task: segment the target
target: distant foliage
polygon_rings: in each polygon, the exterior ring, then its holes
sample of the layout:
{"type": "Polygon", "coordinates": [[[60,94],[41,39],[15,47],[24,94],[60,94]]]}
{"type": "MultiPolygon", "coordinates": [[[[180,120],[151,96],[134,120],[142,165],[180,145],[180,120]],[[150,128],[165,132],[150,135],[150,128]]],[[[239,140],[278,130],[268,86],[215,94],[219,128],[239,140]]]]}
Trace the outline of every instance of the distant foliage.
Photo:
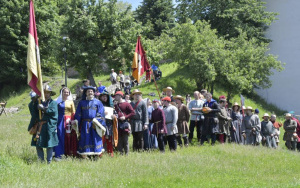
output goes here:
{"type": "Polygon", "coordinates": [[[174,11],[172,0],[143,0],[141,4],[143,5],[139,6],[135,12],[136,16],[135,17],[137,21],[141,22],[143,26],[148,26],[152,29],[148,32],[146,32],[146,37],[150,39],[154,39],[156,37],[161,35],[164,30],[167,30],[173,27],[175,23],[175,9],[174,11]]]}
{"type": "MultiPolygon", "coordinates": [[[[27,58],[27,54],[29,15],[29,1],[21,0],[1,0],[0,5],[1,8],[0,13],[0,64],[1,68],[0,81],[0,87],[6,84],[17,85],[23,82],[25,85],[27,78],[27,69],[26,64],[27,58]]],[[[60,20],[57,13],[58,11],[57,7],[51,1],[35,1],[35,12],[40,48],[41,59],[43,72],[46,74],[56,72],[57,68],[56,61],[57,40],[60,33],[60,20]]]]}

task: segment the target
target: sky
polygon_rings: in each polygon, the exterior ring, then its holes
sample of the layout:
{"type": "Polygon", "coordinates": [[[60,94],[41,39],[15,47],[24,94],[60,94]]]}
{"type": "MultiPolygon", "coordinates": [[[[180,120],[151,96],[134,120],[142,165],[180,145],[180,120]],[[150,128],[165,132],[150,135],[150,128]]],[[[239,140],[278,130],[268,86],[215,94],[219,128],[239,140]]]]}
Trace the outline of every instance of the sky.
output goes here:
{"type": "Polygon", "coordinates": [[[132,10],[134,10],[140,5],[141,5],[142,0],[122,0],[123,2],[127,2],[131,4],[132,6],[132,10]]]}
{"type": "MultiPolygon", "coordinates": [[[[144,0],[121,0],[121,1],[130,3],[132,6],[132,10],[136,10],[136,9],[140,4],[141,6],[141,2],[144,0]]],[[[173,0],[173,3],[175,3],[175,0],[173,0]]]]}

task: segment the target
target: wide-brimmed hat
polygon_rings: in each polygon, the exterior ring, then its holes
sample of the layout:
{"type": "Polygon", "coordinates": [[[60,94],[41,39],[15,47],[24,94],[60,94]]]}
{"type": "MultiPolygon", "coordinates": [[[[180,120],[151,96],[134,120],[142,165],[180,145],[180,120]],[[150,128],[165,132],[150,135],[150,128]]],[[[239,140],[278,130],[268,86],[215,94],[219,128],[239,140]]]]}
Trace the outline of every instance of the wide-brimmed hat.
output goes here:
{"type": "Polygon", "coordinates": [[[173,87],[167,87],[163,89],[163,92],[169,91],[173,91],[171,92],[174,93],[176,92],[171,88],[173,87]]]}
{"type": "Polygon", "coordinates": [[[286,112],[285,117],[292,117],[292,114],[291,113],[287,113],[286,112]]]}
{"type": "Polygon", "coordinates": [[[109,96],[110,94],[106,91],[105,91],[101,93],[100,92],[99,97],[100,97],[104,95],[105,95],[109,96]]]}
{"type": "Polygon", "coordinates": [[[51,87],[47,84],[48,85],[44,85],[44,91],[46,91],[51,92],[51,96],[57,95],[55,94],[57,93],[53,91],[51,87]]]}
{"type": "Polygon", "coordinates": [[[92,86],[88,86],[83,88],[83,93],[86,93],[87,90],[92,89],[95,93],[96,89],[96,88],[92,86]]]}
{"type": "Polygon", "coordinates": [[[180,95],[176,95],[176,96],[172,98],[174,99],[178,99],[182,101],[184,101],[184,98],[180,95]]]}
{"type": "Polygon", "coordinates": [[[249,106],[245,109],[247,110],[251,110],[253,113],[253,108],[250,106],[249,106]]]}
{"type": "Polygon", "coordinates": [[[262,116],[265,117],[270,117],[268,113],[266,113],[262,116]]]}
{"type": "Polygon", "coordinates": [[[134,94],[142,94],[142,92],[137,89],[134,89],[131,94],[132,97],[134,94]]]}
{"type": "Polygon", "coordinates": [[[207,93],[207,90],[206,89],[202,89],[200,92],[200,93],[204,93],[202,92],[207,93]]]}
{"type": "Polygon", "coordinates": [[[240,108],[240,106],[238,102],[235,102],[232,107],[237,106],[240,108]]]}
{"type": "Polygon", "coordinates": [[[167,97],[162,98],[162,101],[167,101],[171,102],[171,98],[167,96],[167,97]]]}

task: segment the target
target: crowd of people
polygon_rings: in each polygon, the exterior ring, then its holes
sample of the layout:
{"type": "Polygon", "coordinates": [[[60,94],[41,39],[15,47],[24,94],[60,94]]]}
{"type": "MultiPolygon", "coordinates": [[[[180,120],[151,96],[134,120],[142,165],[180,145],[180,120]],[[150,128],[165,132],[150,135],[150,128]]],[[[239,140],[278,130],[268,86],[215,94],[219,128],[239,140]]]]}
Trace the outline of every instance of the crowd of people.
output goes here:
{"type": "Polygon", "coordinates": [[[44,162],[44,152],[42,148],[46,148],[46,159],[49,164],[54,154],[55,160],[59,161],[65,156],[88,158],[97,158],[102,156],[105,151],[113,158],[115,152],[128,155],[130,151],[128,139],[131,134],[133,138],[132,148],[134,152],[148,151],[157,149],[164,154],[167,144],[170,151],[176,151],[178,147],[182,148],[197,143],[201,145],[208,144],[215,145],[217,141],[221,144],[232,143],[257,146],[261,145],[271,148],[278,148],[280,129],[283,125],[284,134],[283,139],[288,149],[295,150],[300,148],[300,123],[291,113],[287,113],[283,124],[277,121],[275,114],[270,115],[266,113],[260,118],[251,106],[245,107],[236,102],[229,108],[225,95],[221,96],[216,100],[212,98],[212,94],[204,90],[193,92],[194,100],[188,94],[185,98],[179,95],[174,95],[175,91],[170,87],[162,89],[165,95],[159,99],[151,100],[147,98],[143,99],[143,93],[137,89],[126,91],[125,87],[124,92],[119,89],[113,94],[109,93],[100,81],[99,88],[93,87],[85,80],[83,87],[81,88],[82,96],[77,106],[75,106],[71,92],[69,88],[63,87],[58,98],[54,100],[50,97],[56,95],[49,85],[44,84],[45,101],[39,104],[38,97],[34,92],[29,93],[32,99],[29,105],[31,119],[28,130],[32,137],[31,145],[36,147],[38,158],[44,162]],[[195,130],[197,138],[193,140],[195,130]]]}

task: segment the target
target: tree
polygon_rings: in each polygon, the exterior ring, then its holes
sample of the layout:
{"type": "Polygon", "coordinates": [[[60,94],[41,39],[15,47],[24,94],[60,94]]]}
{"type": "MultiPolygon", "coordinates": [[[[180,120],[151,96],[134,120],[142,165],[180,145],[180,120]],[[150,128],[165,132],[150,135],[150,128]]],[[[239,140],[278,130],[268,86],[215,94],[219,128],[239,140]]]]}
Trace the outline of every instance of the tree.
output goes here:
{"type": "Polygon", "coordinates": [[[112,68],[120,68],[124,70],[130,65],[133,57],[134,47],[138,33],[142,33],[142,26],[134,21],[131,10],[131,6],[112,0],[107,2],[101,1],[88,0],[78,1],[74,0],[69,6],[67,18],[65,22],[63,31],[69,38],[67,46],[69,64],[75,68],[80,72],[82,76],[91,80],[92,85],[95,85],[93,74],[101,72],[101,63],[107,63],[112,68]]]}
{"type": "Polygon", "coordinates": [[[238,37],[230,40],[231,41],[226,41],[226,57],[223,62],[221,66],[218,66],[217,70],[218,76],[216,82],[224,87],[228,93],[228,100],[230,100],[232,95],[244,92],[249,93],[253,92],[253,88],[269,88],[272,84],[269,77],[274,74],[274,71],[283,71],[283,64],[277,60],[277,57],[271,54],[268,54],[268,43],[258,43],[256,38],[250,39],[252,40],[247,39],[245,32],[238,37]]]}
{"type": "MultiPolygon", "coordinates": [[[[27,54],[29,15],[29,1],[19,0],[2,0],[0,3],[1,10],[0,11],[0,63],[1,67],[0,84],[0,89],[5,85],[11,85],[16,86],[22,83],[26,84],[27,76],[26,66],[27,54]]],[[[56,44],[56,40],[59,33],[59,20],[55,6],[48,1],[38,2],[35,3],[35,9],[36,21],[40,46],[40,50],[43,73],[48,73],[53,70],[53,63],[56,59],[53,55],[56,44]],[[48,61],[52,63],[43,63],[48,61]]]]}
{"type": "Polygon", "coordinates": [[[217,64],[221,64],[224,57],[223,53],[225,44],[223,39],[218,37],[215,30],[211,29],[209,24],[206,22],[197,21],[195,24],[189,23],[181,24],[177,24],[176,27],[171,30],[169,34],[164,34],[161,38],[161,42],[165,44],[164,49],[166,50],[165,55],[165,59],[172,59],[178,62],[183,66],[187,65],[190,70],[191,79],[195,79],[198,89],[202,89],[206,85],[212,84],[215,80],[217,74],[215,66],[217,64]]]}
{"type": "Polygon", "coordinates": [[[154,37],[159,36],[160,36],[163,31],[173,27],[174,25],[175,20],[173,4],[172,5],[172,0],[143,0],[142,5],[137,8],[136,13],[136,20],[141,22],[144,26],[149,26],[152,28],[151,31],[146,34],[146,37],[150,39],[154,39],[154,37]]]}
{"type": "Polygon", "coordinates": [[[166,58],[171,58],[176,61],[177,61],[183,66],[189,66],[190,72],[190,78],[196,81],[198,89],[200,89],[218,84],[224,88],[228,93],[228,102],[232,95],[244,92],[252,92],[254,87],[262,87],[264,88],[272,86],[268,76],[273,75],[273,70],[279,71],[283,70],[281,62],[278,61],[276,57],[270,54],[266,56],[268,43],[258,43],[255,38],[249,40],[244,33],[237,37],[230,40],[226,40],[222,37],[218,37],[216,30],[211,29],[209,23],[203,21],[197,21],[195,24],[191,23],[179,24],[169,32],[173,35],[162,34],[161,40],[168,52],[165,52],[166,58]]]}
{"type": "Polygon", "coordinates": [[[181,0],[177,0],[178,4],[179,3],[176,9],[177,14],[176,16],[180,23],[185,23],[188,18],[195,22],[198,20],[205,20],[210,22],[212,28],[217,30],[219,36],[223,36],[227,39],[238,37],[242,33],[246,33],[247,38],[250,39],[255,38],[259,39],[258,42],[271,42],[265,36],[265,31],[267,27],[275,20],[276,13],[266,11],[265,2],[258,0],[203,0],[199,1],[181,0]]]}

